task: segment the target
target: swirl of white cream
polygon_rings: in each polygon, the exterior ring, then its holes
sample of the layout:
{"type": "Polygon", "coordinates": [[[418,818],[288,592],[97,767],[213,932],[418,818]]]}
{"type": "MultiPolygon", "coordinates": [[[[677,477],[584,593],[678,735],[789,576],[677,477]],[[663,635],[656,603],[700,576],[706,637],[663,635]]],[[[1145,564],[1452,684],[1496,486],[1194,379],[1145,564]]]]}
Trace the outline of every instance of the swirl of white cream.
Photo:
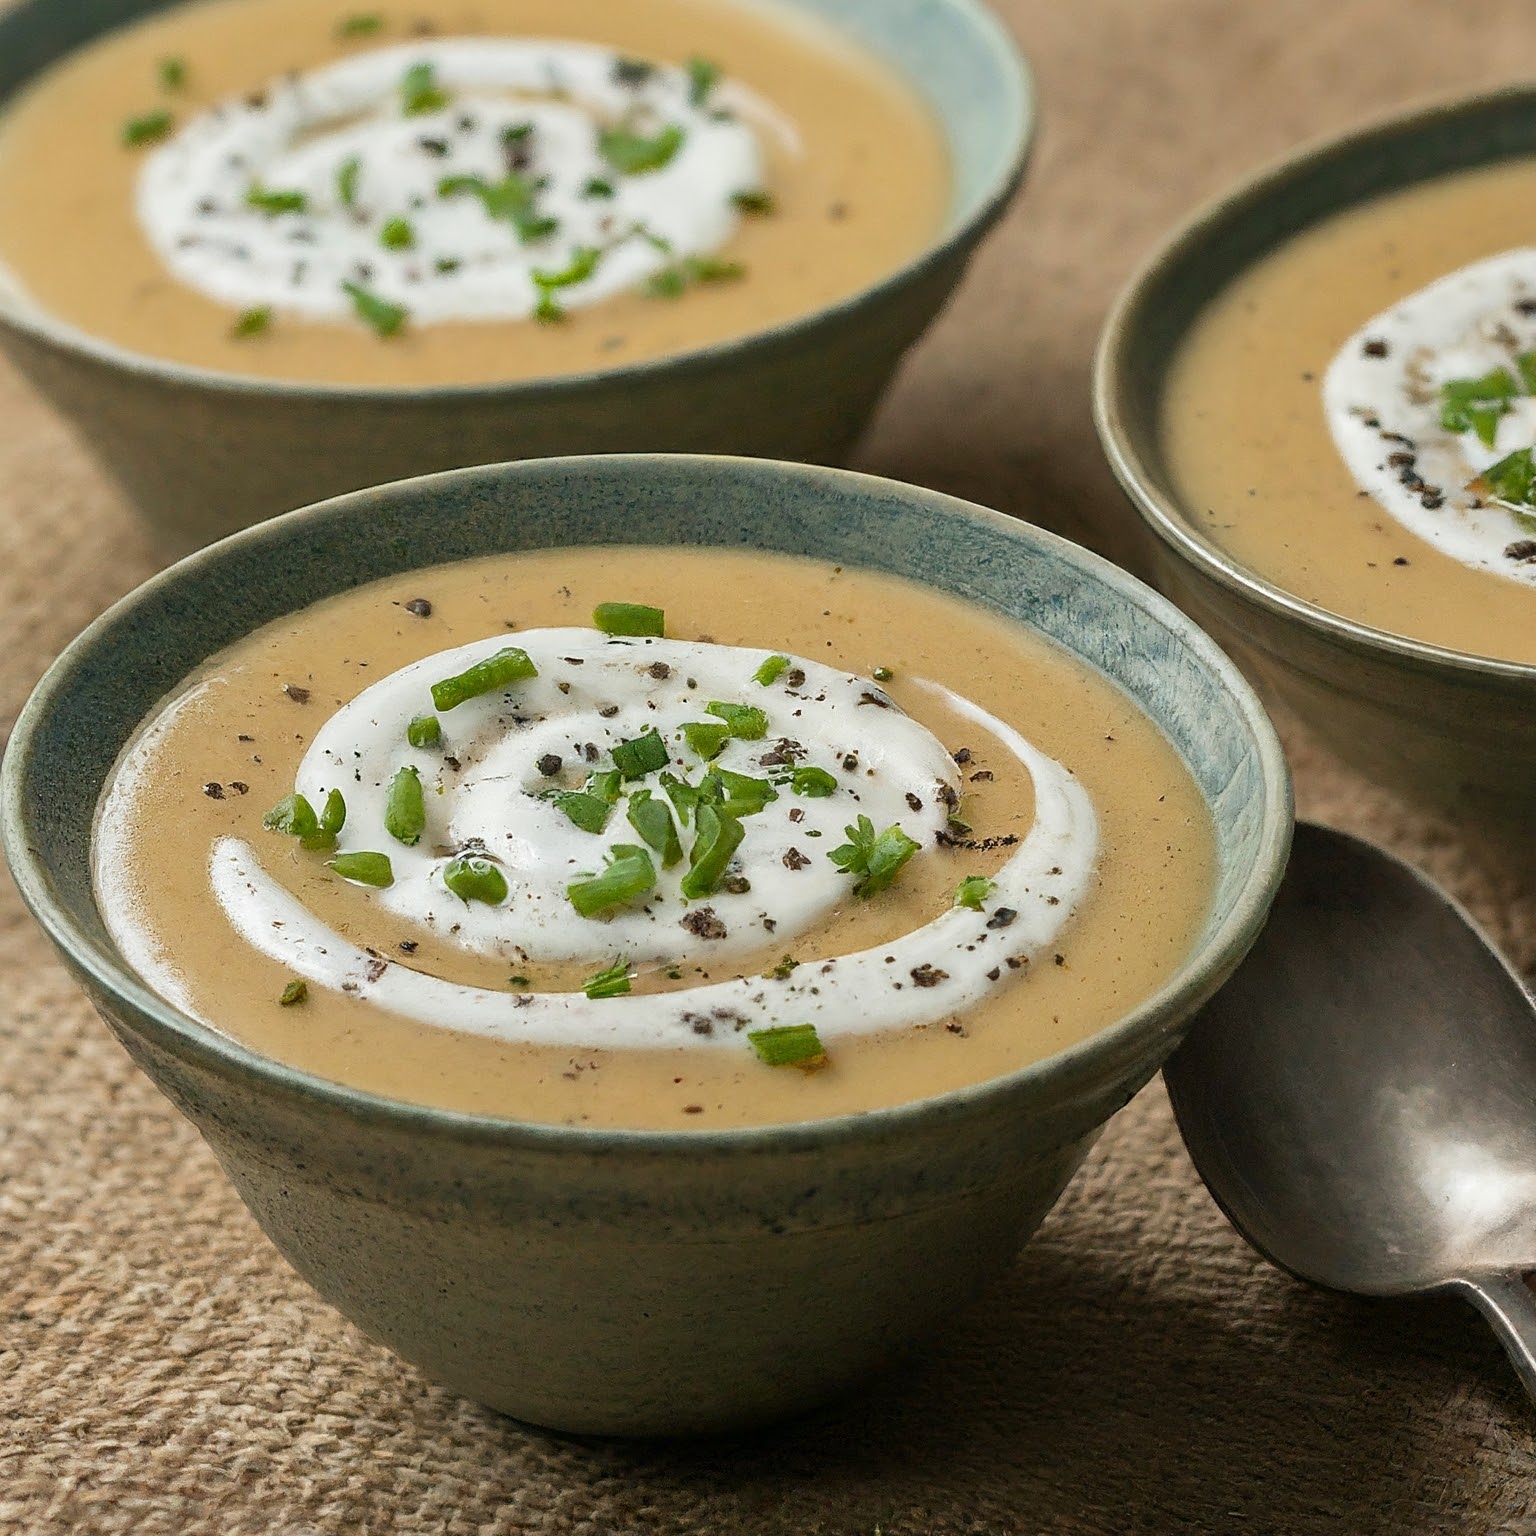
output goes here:
{"type": "Polygon", "coordinates": [[[1536,248],[1508,251],[1448,274],[1372,317],[1340,347],[1322,383],[1322,404],[1335,445],[1356,482],[1403,526],[1462,564],[1536,587],[1536,559],[1531,558],[1536,516],[1500,502],[1473,482],[1505,456],[1536,445],[1536,395],[1526,385],[1518,358],[1536,349],[1536,248]],[[1474,430],[1452,431],[1442,423],[1442,386],[1453,380],[1477,380],[1497,369],[1505,369],[1518,389],[1485,444],[1474,430]]]}
{"type": "MultiPolygon", "coordinates": [[[[467,948],[505,952],[508,942],[539,956],[677,957],[682,904],[672,884],[616,917],[583,920],[562,895],[571,874],[599,866],[599,849],[635,836],[612,823],[600,837],[571,828],[538,792],[551,768],[589,762],[588,743],[605,767],[612,745],[653,724],[674,749],[674,766],[700,771],[675,734],[713,698],[758,704],[770,718],[765,738],[731,743],[718,762],[736,771],[780,777],[783,742],[805,750],[805,760],[835,761],[838,789],[822,799],[796,796],[787,784],[762,813],[748,817],[739,856],[751,893],[711,899],[744,945],[762,946],[768,916],[776,939],[807,931],[852,885],[824,855],[832,838],[861,811],[878,827],[897,821],[924,845],[916,857],[932,857],[956,770],[938,740],[864,680],[798,659],[769,687],[752,681],[762,651],[667,641],[616,641],[582,630],[545,630],[517,637],[539,668],[539,677],[456,707],[444,720],[446,749],[459,769],[402,746],[406,722],[419,710],[430,681],[494,653],[505,641],[482,641],[410,666],[368,689],[327,724],[300,765],[299,788],[314,798],[341,781],[349,798],[343,850],[389,848],[397,882],[369,898],[467,948]],[[440,884],[445,852],[470,830],[502,863],[514,894],[497,906],[457,901],[440,884]],[[415,765],[428,788],[429,826],[417,849],[390,844],[382,832],[382,795],[395,771],[415,765]],[[781,855],[790,846],[814,851],[807,866],[791,869],[781,855]]],[[[932,683],[920,683],[992,736],[1031,777],[1037,802],[1034,826],[997,873],[981,910],[955,905],[908,934],[857,954],[807,956],[789,976],[744,976],[678,991],[593,999],[580,992],[512,993],[452,983],[369,954],[335,933],[264,872],[255,849],[236,837],[219,840],[209,861],[212,889],[235,931],[248,943],[319,987],[347,991],[424,1024],[514,1040],[586,1047],[632,1048],[672,1044],[729,1045],[742,1030],[811,1022],[824,1039],[933,1022],[960,1013],[1021,972],[1062,930],[1088,891],[1097,854],[1096,818],[1089,797],[1070,772],[974,703],[932,683]]],[[[130,923],[108,916],[127,957],[184,1007],[186,1000],[164,960],[149,953],[130,923]]]]}
{"type": "Polygon", "coordinates": [[[795,147],[794,130],[766,102],[733,81],[701,95],[681,69],[628,65],[610,50],[569,41],[460,36],[374,49],[312,71],[285,76],[246,98],[232,98],[191,119],[145,160],[137,186],[137,214],[147,238],[175,277],[217,301],[244,309],[268,307],[316,319],[345,319],[354,308],[346,283],[407,309],[412,323],[520,318],[534,314],[544,291],[535,277],[592,269],[557,289],[560,307],[584,306],[639,285],[678,262],[719,250],[737,227],[735,195],[759,189],[765,172],[755,124],[795,147]],[[665,164],[627,175],[603,157],[599,131],[616,128],[676,144],[665,164]]]}

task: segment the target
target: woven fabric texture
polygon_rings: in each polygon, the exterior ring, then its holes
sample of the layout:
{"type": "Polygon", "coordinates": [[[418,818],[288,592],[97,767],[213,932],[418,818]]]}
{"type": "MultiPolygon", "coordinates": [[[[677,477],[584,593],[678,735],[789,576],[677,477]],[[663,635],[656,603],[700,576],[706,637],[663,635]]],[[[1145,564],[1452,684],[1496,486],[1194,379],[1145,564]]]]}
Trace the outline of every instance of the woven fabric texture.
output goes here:
{"type": "MultiPolygon", "coordinates": [[[[740,1442],[657,1448],[581,1444],[538,1436],[429,1385],[319,1302],[261,1236],[198,1137],[138,1074],[77,993],[3,878],[0,910],[0,1533],[453,1533],[457,1535],[972,1536],[1536,1531],[1533,1415],[1487,1330],[1455,1302],[1363,1303],[1313,1291],[1265,1266],[1227,1227],[1188,1164],[1159,1085],[1122,1112],[1011,1275],[916,1361],[815,1418],[740,1442]]],[[[1008,0],[1001,7],[1038,69],[1045,124],[1031,181],[941,321],[907,363],[860,455],[861,467],[955,492],[1045,524],[1135,564],[1134,525],[1099,458],[1087,410],[1091,345],[1111,294],[1164,229],[1241,172],[1301,140],[1418,96],[1495,83],[1528,69],[1530,10],[1523,0],[1484,0],[1475,8],[1368,0],[1008,0]]],[[[11,375],[0,369],[0,711],[7,726],[32,682],[76,630],[153,568],[136,523],[70,432],[11,375]]],[[[1355,778],[1282,718],[1303,814],[1372,836],[1428,868],[1470,906],[1529,976],[1536,967],[1536,889],[1439,822],[1355,778]]]]}

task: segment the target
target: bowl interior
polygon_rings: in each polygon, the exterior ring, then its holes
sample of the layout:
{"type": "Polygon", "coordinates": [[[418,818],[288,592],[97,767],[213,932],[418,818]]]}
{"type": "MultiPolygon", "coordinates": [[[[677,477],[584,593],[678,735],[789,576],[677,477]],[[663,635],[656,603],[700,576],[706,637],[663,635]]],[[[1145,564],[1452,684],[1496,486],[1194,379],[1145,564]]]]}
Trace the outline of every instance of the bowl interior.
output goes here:
{"type": "MultiPolygon", "coordinates": [[[[1126,289],[1103,335],[1096,384],[1100,430],[1115,467],[1144,512],[1175,522],[1191,544],[1217,554],[1195,519],[1186,516],[1168,469],[1161,441],[1161,417],[1170,364],[1204,307],[1241,273],[1302,230],[1366,199],[1455,171],[1536,152],[1536,88],[1517,87],[1458,102],[1436,104],[1307,149],[1260,174],[1199,213],[1152,260],[1126,289]]],[[[1236,563],[1222,552],[1222,565],[1236,563]]]]}
{"type": "MultiPolygon", "coordinates": [[[[23,893],[58,943],[115,993],[147,996],[119,959],[94,906],[88,850],[99,791],[129,736],[154,706],[208,656],[266,622],[339,590],[380,577],[493,552],[588,545],[677,543],[790,552],[884,570],[939,588],[1027,622],[1121,685],[1164,730],[1189,764],[1214,815],[1219,853],[1218,887],[1202,941],[1163,992],[1163,1017],[1169,996],[1197,996],[1207,976],[1223,971],[1251,941],[1281,873],[1290,826],[1289,786],[1278,743],[1260,705],[1222,652],[1171,605],[1116,567],[1048,533],[942,495],[842,471],[756,460],[654,455],[532,461],[456,471],[360,492],[256,526],[190,557],[147,583],[95,622],[56,663],[22,713],[5,763],[4,829],[7,852],[23,893]]],[[[206,1034],[161,1003],[151,1010],[181,1036],[206,1034]]]]}

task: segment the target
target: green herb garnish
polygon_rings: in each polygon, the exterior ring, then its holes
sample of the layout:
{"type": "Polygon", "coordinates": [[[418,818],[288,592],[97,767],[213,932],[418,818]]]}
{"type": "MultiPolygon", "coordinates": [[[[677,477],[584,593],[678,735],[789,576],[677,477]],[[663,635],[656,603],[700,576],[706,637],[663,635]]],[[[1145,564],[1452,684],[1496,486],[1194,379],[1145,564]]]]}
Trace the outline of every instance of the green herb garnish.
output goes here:
{"type": "Polygon", "coordinates": [[[600,129],[598,136],[597,150],[605,162],[620,174],[637,175],[653,172],[664,167],[673,159],[685,138],[685,130],[680,126],[672,123],[653,136],[640,135],[622,126],[600,129]]]}
{"type": "Polygon", "coordinates": [[[1447,379],[1441,386],[1441,425],[1445,430],[1459,433],[1472,429],[1485,446],[1492,446],[1496,435],[1498,421],[1510,411],[1510,402],[1519,392],[1519,385],[1507,369],[1499,367],[1478,378],[1447,379]]]}
{"type": "Polygon", "coordinates": [[[685,827],[689,824],[700,797],[698,789],[694,786],[678,779],[670,773],[662,773],[660,780],[663,789],[671,802],[679,820],[685,827]]]}
{"type": "Polygon", "coordinates": [[[774,966],[764,973],[765,979],[786,980],[799,965],[798,961],[786,953],[774,966]]]}
{"type": "Polygon", "coordinates": [[[489,219],[512,223],[521,243],[531,243],[554,233],[558,227],[558,220],[540,215],[535,207],[540,186],[528,178],[514,172],[493,183],[477,175],[455,175],[442,178],[438,183],[438,195],[444,197],[470,193],[480,200],[489,219]]]}
{"type": "Polygon", "coordinates": [[[968,876],[960,882],[955,891],[953,905],[979,911],[983,909],[983,903],[995,887],[995,882],[984,876],[968,876]]]}
{"type": "Polygon", "coordinates": [[[755,706],[711,700],[706,706],[706,712],[725,721],[729,735],[745,740],[757,740],[765,737],[768,727],[768,718],[765,712],[755,706]]]}
{"type": "Polygon", "coordinates": [[[825,769],[812,765],[801,765],[794,768],[791,780],[791,786],[795,794],[812,798],[827,798],[837,790],[838,782],[835,776],[825,769]]]}
{"type": "Polygon", "coordinates": [[[407,728],[407,739],[410,746],[420,749],[425,749],[439,746],[442,737],[440,721],[435,715],[425,714],[412,719],[407,728]]]}
{"type": "Polygon", "coordinates": [[[342,163],[337,172],[337,189],[339,200],[344,207],[351,209],[356,208],[356,198],[362,166],[360,156],[351,156],[342,163]]]}
{"type": "Polygon", "coordinates": [[[318,819],[319,835],[328,840],[325,846],[331,845],[344,827],[347,813],[344,798],[338,789],[332,789],[328,793],[318,819]]]}
{"type": "Polygon", "coordinates": [[[665,610],[645,605],[629,603],[600,603],[595,608],[592,616],[594,627],[609,635],[632,637],[663,637],[665,632],[665,610]]]}
{"type": "Polygon", "coordinates": [[[381,337],[392,337],[402,330],[408,318],[408,310],[403,306],[394,304],[370,292],[355,282],[345,281],[341,286],[352,299],[355,313],[381,337]]]}
{"type": "Polygon", "coordinates": [[[606,825],[612,807],[610,800],[582,791],[561,791],[552,796],[553,803],[575,825],[583,831],[594,834],[601,833],[606,825]]]}
{"type": "Polygon", "coordinates": [[[895,672],[889,666],[879,665],[872,669],[871,676],[873,680],[883,683],[892,680],[895,672]]]}
{"type": "Polygon", "coordinates": [[[649,789],[637,789],[630,795],[626,811],[627,819],[646,844],[659,854],[664,868],[672,867],[681,861],[683,854],[673,815],[665,802],[654,797],[649,789]]]}
{"type": "Polygon", "coordinates": [[[460,854],[451,859],[444,867],[442,873],[445,886],[467,904],[473,900],[493,907],[505,900],[508,894],[508,884],[500,868],[488,858],[475,854],[460,854]]]}
{"type": "Polygon", "coordinates": [[[179,92],[185,89],[188,75],[187,60],[178,56],[168,56],[160,60],[157,67],[157,78],[162,89],[168,92],[179,92]]]}
{"type": "Polygon", "coordinates": [[[727,867],[744,835],[744,829],[739,820],[715,805],[701,799],[695,811],[695,837],[689,857],[689,869],[680,882],[682,894],[691,901],[711,894],[724,876],[727,867]]]}
{"type": "Polygon", "coordinates": [[[620,962],[585,979],[583,989],[588,999],[604,999],[624,995],[632,991],[627,962],[620,962]]]}
{"type": "Polygon", "coordinates": [[[302,846],[313,851],[333,847],[345,815],[344,806],[338,791],[332,791],[327,800],[323,821],[306,797],[296,792],[284,797],[263,818],[263,828],[297,838],[302,846]],[[332,813],[333,804],[341,805],[340,820],[332,813]]]}
{"type": "Polygon", "coordinates": [[[681,728],[687,744],[696,755],[707,761],[718,755],[731,732],[727,725],[708,722],[686,722],[681,728]]]}
{"type": "Polygon", "coordinates": [[[268,189],[254,183],[246,192],[245,201],[248,206],[271,216],[289,212],[303,213],[307,211],[308,203],[307,195],[303,191],[295,189],[268,189]]]}
{"type": "Polygon", "coordinates": [[[614,764],[626,780],[638,779],[649,773],[667,767],[669,756],[665,743],[654,728],[639,737],[617,743],[611,753],[614,764]]]}
{"type": "Polygon", "coordinates": [[[407,846],[414,846],[419,840],[426,824],[424,793],[418,770],[414,766],[408,765],[400,768],[392,779],[386,793],[384,812],[384,826],[390,836],[407,846]]]}
{"type": "Polygon", "coordinates": [[[605,179],[593,177],[588,179],[581,189],[580,196],[585,199],[611,199],[616,195],[614,185],[605,179]]]}
{"type": "Polygon", "coordinates": [[[380,243],[385,249],[398,250],[409,250],[415,247],[415,232],[411,222],[403,217],[395,216],[386,221],[380,231],[380,243]]]}
{"type": "Polygon", "coordinates": [[[343,878],[352,882],[378,888],[386,888],[393,884],[392,866],[389,857],[383,853],[370,851],[361,851],[339,854],[327,862],[327,866],[343,878]]]}
{"type": "Polygon", "coordinates": [[[537,670],[525,651],[516,647],[506,647],[462,672],[432,685],[431,693],[436,710],[446,711],[474,698],[536,676],[537,670]]]}
{"type": "Polygon", "coordinates": [[[343,38],[354,38],[372,35],[383,29],[385,19],[377,13],[355,13],[345,17],[336,25],[336,36],[343,38]]]}
{"type": "Polygon", "coordinates": [[[779,797],[769,780],[736,773],[723,768],[711,767],[700,786],[699,799],[714,804],[725,813],[737,818],[758,813],[779,797]]]}
{"type": "Polygon", "coordinates": [[[571,882],[567,887],[567,896],[575,910],[584,917],[592,917],[644,895],[655,886],[655,869],[648,851],[636,845],[616,844],[607,851],[607,866],[598,874],[571,882]]]}
{"type": "Polygon", "coordinates": [[[731,198],[732,205],[742,213],[753,216],[764,216],[774,212],[776,205],[774,195],[765,189],[746,189],[734,193],[731,198]]]}
{"type": "Polygon", "coordinates": [[[747,1031],[747,1037],[760,1060],[770,1066],[798,1066],[804,1068],[818,1067],[826,1062],[826,1054],[813,1025],[806,1023],[747,1031]]]}
{"type": "Polygon", "coordinates": [[[770,686],[789,667],[789,657],[782,655],[773,655],[763,661],[754,674],[754,681],[763,686],[770,686]]]}
{"type": "Polygon", "coordinates": [[[287,983],[278,999],[280,1006],[291,1007],[304,1002],[308,995],[308,989],[306,981],[301,978],[294,978],[287,983]]]}
{"type": "Polygon", "coordinates": [[[440,110],[449,105],[451,97],[436,85],[435,67],[431,62],[423,61],[410,66],[403,77],[400,85],[402,113],[407,116],[420,115],[440,110]]]}
{"type": "Polygon", "coordinates": [[[721,73],[719,66],[708,60],[698,56],[692,56],[685,63],[684,67],[689,80],[689,105],[699,107],[703,105],[719,80],[721,73]]]}
{"type": "Polygon", "coordinates": [[[230,338],[238,340],[248,339],[265,333],[270,327],[274,313],[270,306],[261,306],[244,310],[237,317],[230,329],[230,338]]]}
{"type": "Polygon", "coordinates": [[[611,806],[616,803],[622,790],[622,774],[616,769],[596,772],[590,775],[584,788],[586,792],[602,799],[611,806]]]}
{"type": "Polygon", "coordinates": [[[690,256],[655,273],[648,279],[645,292],[652,297],[669,299],[680,298],[692,285],[722,283],[742,279],[746,274],[745,264],[709,257],[690,256]]]}
{"type": "Polygon", "coordinates": [[[599,247],[577,246],[566,267],[557,271],[531,270],[530,277],[540,292],[534,318],[547,322],[563,319],[565,312],[556,297],[557,290],[583,282],[593,274],[604,253],[599,247]]]}
{"type": "Polygon", "coordinates": [[[1527,512],[1536,507],[1536,450],[1528,447],[1510,453],[1491,466],[1470,483],[1469,489],[1481,490],[1498,502],[1514,510],[1527,512]]]}
{"type": "Polygon", "coordinates": [[[902,867],[921,846],[895,824],[877,835],[870,819],[862,814],[855,824],[844,828],[850,842],[830,851],[827,855],[838,868],[858,877],[852,891],[856,896],[867,897],[889,887],[902,867]]]}
{"type": "Polygon", "coordinates": [[[174,115],[166,110],[159,110],[128,120],[121,129],[121,140],[124,147],[135,148],[143,147],[160,142],[169,136],[174,127],[174,115]]]}

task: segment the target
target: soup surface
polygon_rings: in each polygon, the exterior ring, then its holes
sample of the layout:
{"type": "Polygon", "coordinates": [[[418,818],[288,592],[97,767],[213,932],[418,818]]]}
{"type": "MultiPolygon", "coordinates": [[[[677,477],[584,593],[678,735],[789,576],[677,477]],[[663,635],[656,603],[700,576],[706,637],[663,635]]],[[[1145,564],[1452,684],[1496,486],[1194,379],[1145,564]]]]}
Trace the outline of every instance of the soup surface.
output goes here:
{"type": "Polygon", "coordinates": [[[462,383],[546,376],[628,364],[750,333],[846,298],[898,267],[937,235],[948,208],[949,166],[938,123],[911,87],[806,14],[752,0],[381,0],[362,9],[314,0],[198,0],[105,36],[50,69],[0,117],[0,276],[36,306],[85,331],[142,354],[248,375],[373,385],[462,383]]]}
{"type": "Polygon", "coordinates": [[[813,1118],[911,1100],[1008,1072],[1105,1027],[1155,990],[1186,955],[1206,916],[1212,883],[1213,833],[1196,785],[1173,748],[1118,688],[1019,625],[888,576],[779,556],[679,549],[583,549],[494,557],[361,587],[266,627],[215,659],[145,725],[104,796],[94,855],[98,893],[114,937],[149,982],[203,1021],[278,1059],[335,1080],[416,1102],[535,1120],[626,1127],[731,1126],[813,1118]],[[615,634],[592,628],[598,603],[645,604],[602,617],[615,634]]]}
{"type": "Polygon", "coordinates": [[[1179,492],[1202,528],[1248,567],[1291,593],[1371,626],[1464,652],[1536,663],[1536,255],[1521,208],[1536,183],[1536,162],[1520,160],[1436,180],[1358,206],[1301,233],[1220,292],[1200,318],[1170,373],[1164,416],[1165,447],[1179,492]]]}

